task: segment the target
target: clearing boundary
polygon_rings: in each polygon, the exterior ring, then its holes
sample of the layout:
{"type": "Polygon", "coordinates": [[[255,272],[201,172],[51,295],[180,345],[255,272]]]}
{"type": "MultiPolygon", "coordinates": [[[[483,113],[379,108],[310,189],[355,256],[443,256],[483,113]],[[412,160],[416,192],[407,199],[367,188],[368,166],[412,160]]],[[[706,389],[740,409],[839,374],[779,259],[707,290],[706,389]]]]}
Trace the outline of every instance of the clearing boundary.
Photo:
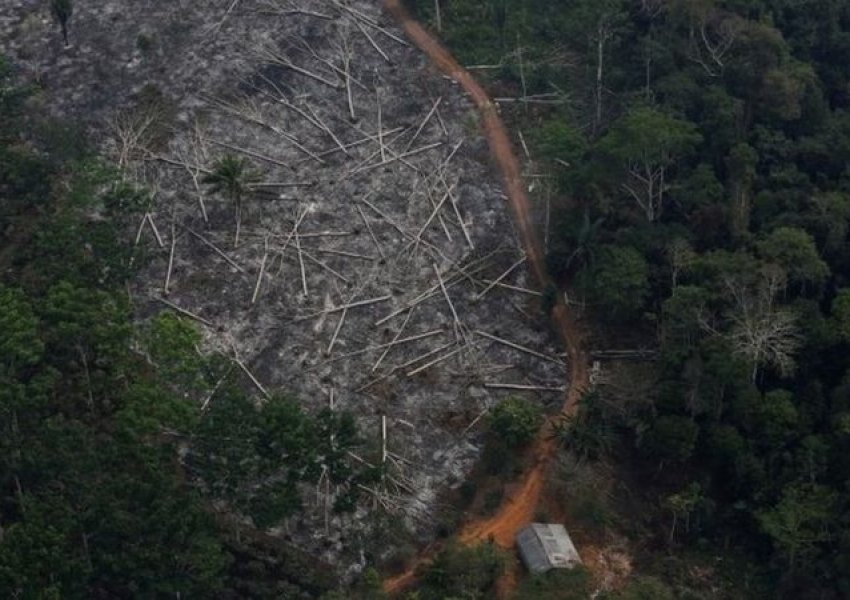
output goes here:
{"type": "MultiPolygon", "coordinates": [[[[436,39],[414,20],[399,0],[382,0],[384,7],[395,19],[412,42],[425,53],[436,67],[460,85],[469,95],[480,114],[483,131],[500,174],[520,239],[537,282],[541,290],[554,283],[546,272],[543,253],[530,219],[530,203],[522,181],[520,168],[505,126],[488,94],[436,39]]],[[[529,450],[535,459],[519,480],[514,492],[506,496],[497,512],[490,517],[465,524],[458,533],[458,540],[468,544],[491,539],[501,547],[508,548],[513,545],[514,537],[521,527],[532,521],[543,492],[547,469],[556,451],[555,443],[549,434],[551,419],[542,426],[529,450]]],[[[588,382],[587,356],[582,347],[581,331],[560,294],[556,294],[556,302],[551,315],[553,323],[566,348],[570,380],[561,415],[571,415],[576,411],[580,397],[588,382]]],[[[384,590],[391,594],[401,592],[414,581],[416,568],[429,560],[431,552],[419,557],[404,573],[385,581],[384,590]]]]}

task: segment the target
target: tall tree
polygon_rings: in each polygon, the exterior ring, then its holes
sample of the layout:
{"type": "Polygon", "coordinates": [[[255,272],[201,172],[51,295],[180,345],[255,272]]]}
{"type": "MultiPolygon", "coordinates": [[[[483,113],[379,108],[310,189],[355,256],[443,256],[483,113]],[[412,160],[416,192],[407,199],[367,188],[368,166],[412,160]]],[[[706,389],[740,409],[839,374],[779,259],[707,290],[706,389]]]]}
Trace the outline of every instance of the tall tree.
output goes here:
{"type": "Polygon", "coordinates": [[[641,310],[649,292],[649,267],[645,258],[636,249],[626,246],[608,245],[601,248],[593,267],[585,270],[580,274],[580,286],[589,293],[591,301],[597,304],[609,316],[621,319],[626,319],[635,315],[641,310]]]}
{"type": "Polygon", "coordinates": [[[836,295],[831,304],[831,311],[833,319],[839,333],[846,341],[850,342],[850,289],[846,288],[841,288],[836,295]]]}
{"type": "Polygon", "coordinates": [[[732,148],[725,162],[728,175],[728,183],[733,201],[732,220],[732,229],[739,236],[744,234],[749,228],[750,209],[752,186],[755,180],[756,172],[755,168],[758,162],[758,154],[752,147],[745,143],[740,143],[732,148]]]}
{"type": "Polygon", "coordinates": [[[794,485],[784,490],[780,501],[772,507],[757,513],[756,516],[763,531],[769,535],[792,569],[798,566],[801,560],[815,553],[818,544],[828,541],[831,535],[830,531],[835,522],[834,508],[836,503],[835,493],[822,485],[794,485]]]}
{"type": "Polygon", "coordinates": [[[597,147],[602,154],[612,159],[616,167],[620,187],[633,199],[642,210],[648,222],[653,222],[661,217],[667,192],[670,186],[669,171],[678,160],[692,151],[702,139],[694,124],[667,115],[656,108],[642,106],[633,110],[619,119],[599,142],[597,147]]]}
{"type": "Polygon", "coordinates": [[[672,519],[669,540],[670,544],[674,541],[677,527],[680,518],[684,517],[685,521],[685,530],[687,533],[690,529],[690,518],[692,514],[703,500],[703,490],[699,483],[692,482],[684,489],[667,497],[665,503],[672,514],[672,519]]]}
{"type": "Polygon", "coordinates": [[[763,258],[779,266],[787,272],[790,282],[804,286],[808,284],[817,286],[825,281],[830,272],[828,265],[821,259],[812,236],[804,230],[792,227],[778,227],[757,244],[758,249],[763,258]]]}
{"type": "Polygon", "coordinates": [[[593,64],[592,101],[593,107],[591,121],[593,136],[597,135],[603,128],[605,84],[605,77],[609,48],[623,28],[626,17],[627,3],[622,0],[581,0],[569,3],[567,11],[569,15],[568,21],[572,24],[570,28],[575,30],[570,33],[587,40],[587,49],[589,61],[593,64]]]}
{"type": "Polygon", "coordinates": [[[54,17],[58,22],[60,26],[64,42],[66,47],[69,45],[68,34],[68,24],[73,13],[73,4],[72,0],[50,0],[50,8],[54,17]]]}

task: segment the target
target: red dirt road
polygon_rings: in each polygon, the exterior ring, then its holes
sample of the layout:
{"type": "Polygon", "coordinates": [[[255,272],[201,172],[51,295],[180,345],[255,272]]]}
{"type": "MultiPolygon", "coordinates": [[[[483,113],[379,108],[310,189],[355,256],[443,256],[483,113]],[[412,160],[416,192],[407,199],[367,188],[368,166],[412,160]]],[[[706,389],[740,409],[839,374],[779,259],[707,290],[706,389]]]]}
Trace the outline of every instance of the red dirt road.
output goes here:
{"type": "MultiPolygon", "coordinates": [[[[534,232],[530,216],[530,205],[521,176],[521,169],[506,129],[495,106],[485,91],[466,70],[458,64],[447,50],[410,16],[399,0],[382,0],[385,8],[405,31],[409,39],[427,55],[433,64],[464,88],[480,113],[483,132],[487,140],[496,166],[500,172],[518,233],[532,270],[541,289],[552,283],[546,272],[540,243],[534,232]]],[[[459,541],[469,544],[490,539],[505,548],[511,547],[520,528],[532,521],[543,492],[549,464],[555,453],[555,444],[549,435],[549,422],[540,429],[530,451],[534,461],[517,483],[515,491],[507,495],[497,512],[489,518],[466,523],[458,534],[459,541]]],[[[581,332],[559,294],[552,315],[552,321],[566,348],[570,375],[569,387],[562,413],[571,414],[576,410],[579,398],[588,381],[587,358],[581,348],[581,332]]],[[[399,593],[414,582],[416,566],[429,560],[429,556],[421,556],[406,572],[385,581],[384,588],[389,594],[399,593]]]]}

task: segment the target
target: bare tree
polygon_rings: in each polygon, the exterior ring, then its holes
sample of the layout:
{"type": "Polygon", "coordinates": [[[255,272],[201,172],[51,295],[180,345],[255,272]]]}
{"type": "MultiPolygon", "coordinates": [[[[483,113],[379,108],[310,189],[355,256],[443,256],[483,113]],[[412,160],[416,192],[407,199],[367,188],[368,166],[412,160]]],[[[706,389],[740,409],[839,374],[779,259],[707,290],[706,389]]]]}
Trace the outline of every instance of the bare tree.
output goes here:
{"type": "Polygon", "coordinates": [[[793,372],[794,366],[793,354],[798,348],[800,344],[796,315],[788,311],[780,310],[763,313],[747,314],[737,320],[729,336],[735,352],[744,356],[753,363],[752,379],[756,380],[759,366],[769,365],[775,367],[783,376],[793,372]]]}
{"type": "Polygon", "coordinates": [[[116,162],[122,170],[128,168],[131,162],[150,150],[150,145],[154,136],[154,130],[158,117],[153,111],[143,110],[128,110],[117,113],[111,120],[109,125],[113,135],[115,146],[116,162]]]}
{"type": "Polygon", "coordinates": [[[692,266],[697,256],[689,242],[682,238],[675,238],[666,248],[667,257],[669,261],[671,270],[671,287],[675,289],[678,284],[678,278],[680,273],[685,272],[692,266]]]}
{"type": "Polygon", "coordinates": [[[592,111],[591,122],[593,135],[596,136],[602,129],[602,119],[604,111],[603,98],[605,93],[604,80],[605,76],[606,56],[611,43],[615,40],[621,29],[628,9],[626,0],[573,0],[565,4],[569,5],[569,17],[574,36],[586,39],[588,71],[593,80],[590,84],[592,91],[592,111]]]}
{"type": "Polygon", "coordinates": [[[745,21],[737,16],[721,14],[717,11],[705,10],[691,16],[689,35],[689,58],[701,66],[709,76],[716,77],[721,75],[725,66],[726,56],[744,29],[745,21]]]}
{"type": "Polygon", "coordinates": [[[742,283],[737,279],[727,278],[724,282],[735,301],[735,309],[731,316],[732,326],[727,335],[734,352],[742,356],[752,364],[752,379],[755,383],[759,367],[767,366],[774,367],[782,376],[792,373],[795,366],[793,357],[800,345],[801,339],[796,316],[793,312],[776,307],[774,301],[778,293],[785,287],[785,273],[777,267],[768,267],[763,270],[755,288],[742,283]]]}

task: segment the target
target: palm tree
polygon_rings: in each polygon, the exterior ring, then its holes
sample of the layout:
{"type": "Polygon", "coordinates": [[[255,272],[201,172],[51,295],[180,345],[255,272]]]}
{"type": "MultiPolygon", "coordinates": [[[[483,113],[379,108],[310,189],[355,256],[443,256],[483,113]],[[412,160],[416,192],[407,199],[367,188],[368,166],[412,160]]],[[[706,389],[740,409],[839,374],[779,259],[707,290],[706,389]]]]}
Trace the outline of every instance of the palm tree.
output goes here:
{"type": "Polygon", "coordinates": [[[615,431],[605,418],[598,406],[599,400],[598,392],[592,391],[584,394],[581,400],[578,412],[573,416],[559,418],[552,426],[551,435],[559,444],[575,453],[580,460],[591,459],[600,459],[610,452],[616,444],[617,436],[615,431]]]}
{"type": "Polygon", "coordinates": [[[52,13],[59,23],[61,28],[64,42],[66,47],[69,45],[68,38],[67,24],[71,17],[73,12],[72,0],[50,0],[50,8],[52,13]]]}
{"type": "Polygon", "coordinates": [[[582,267],[586,267],[593,261],[598,240],[598,232],[600,227],[604,221],[604,217],[598,218],[591,222],[589,212],[586,208],[581,223],[574,227],[572,238],[574,239],[575,248],[568,256],[566,260],[566,268],[568,269],[572,266],[574,262],[580,262],[582,267]]]}
{"type": "Polygon", "coordinates": [[[242,207],[242,201],[244,197],[250,190],[250,184],[258,179],[258,174],[249,168],[244,159],[228,154],[217,160],[212,171],[203,177],[202,182],[210,186],[212,192],[225,194],[233,202],[235,210],[236,227],[234,247],[238,246],[241,225],[242,207]]]}
{"type": "Polygon", "coordinates": [[[596,249],[599,242],[599,231],[604,220],[604,216],[591,221],[588,209],[585,210],[581,221],[564,223],[561,227],[563,228],[562,240],[558,246],[551,251],[547,257],[547,268],[556,276],[562,276],[572,271],[580,271],[589,266],[594,261],[596,249]]]}

